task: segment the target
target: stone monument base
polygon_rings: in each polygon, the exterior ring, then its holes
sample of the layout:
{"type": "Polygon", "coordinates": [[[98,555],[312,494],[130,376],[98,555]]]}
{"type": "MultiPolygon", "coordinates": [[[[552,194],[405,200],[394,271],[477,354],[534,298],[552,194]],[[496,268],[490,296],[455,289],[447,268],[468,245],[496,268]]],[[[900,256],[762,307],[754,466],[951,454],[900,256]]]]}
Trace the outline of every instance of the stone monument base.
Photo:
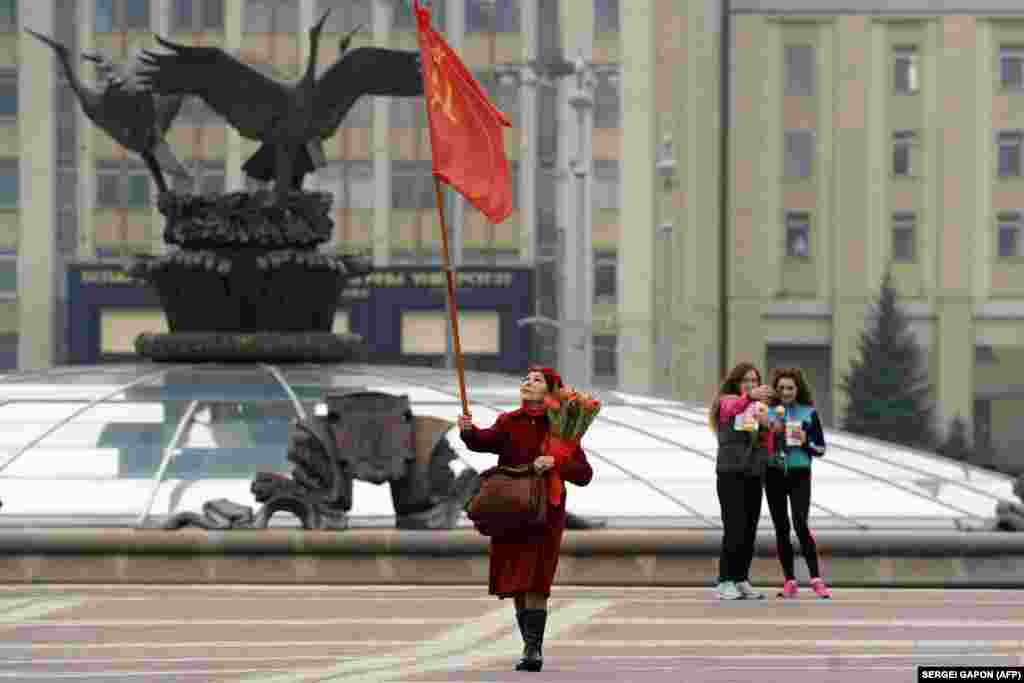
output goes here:
{"type": "Polygon", "coordinates": [[[135,339],[135,349],[139,355],[150,360],[162,362],[229,362],[330,363],[360,361],[365,360],[367,351],[364,340],[359,335],[318,332],[268,332],[246,333],[214,332],[172,332],[159,334],[143,333],[135,339]]]}

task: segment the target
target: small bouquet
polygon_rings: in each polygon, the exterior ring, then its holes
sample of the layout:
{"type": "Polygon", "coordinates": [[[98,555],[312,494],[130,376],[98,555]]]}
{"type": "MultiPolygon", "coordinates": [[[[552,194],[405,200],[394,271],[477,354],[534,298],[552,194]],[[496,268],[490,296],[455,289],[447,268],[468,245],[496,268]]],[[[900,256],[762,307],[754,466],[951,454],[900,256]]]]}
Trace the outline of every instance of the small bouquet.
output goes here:
{"type": "Polygon", "coordinates": [[[750,404],[744,412],[736,416],[734,423],[734,428],[738,431],[745,431],[754,433],[758,432],[760,427],[759,417],[768,413],[768,406],[759,400],[750,404]]]}
{"type": "Polygon", "coordinates": [[[601,403],[590,394],[563,387],[546,398],[544,404],[551,429],[544,441],[543,453],[553,457],[555,461],[549,489],[551,503],[555,505],[560,503],[563,487],[561,478],[558,472],[560,465],[572,457],[579,445],[583,436],[595,419],[601,408],[601,403]]]}

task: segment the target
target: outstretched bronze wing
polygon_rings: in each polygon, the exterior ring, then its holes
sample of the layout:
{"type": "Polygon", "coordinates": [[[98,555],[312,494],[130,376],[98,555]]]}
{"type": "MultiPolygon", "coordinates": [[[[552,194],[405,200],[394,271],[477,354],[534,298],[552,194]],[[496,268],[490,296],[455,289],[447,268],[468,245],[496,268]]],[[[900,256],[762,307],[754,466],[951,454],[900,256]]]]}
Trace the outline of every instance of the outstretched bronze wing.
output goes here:
{"type": "Polygon", "coordinates": [[[417,96],[423,94],[423,89],[419,53],[415,51],[405,51],[374,47],[360,47],[347,53],[330,67],[317,81],[316,90],[314,125],[318,135],[322,140],[331,137],[354,104],[362,95],[393,96],[417,96]]]}
{"type": "Polygon", "coordinates": [[[288,107],[288,98],[284,86],[230,56],[220,48],[184,46],[156,37],[157,43],[171,51],[169,55],[146,51],[140,59],[148,68],[140,71],[140,80],[162,95],[193,95],[201,98],[243,136],[250,139],[259,140],[268,132],[274,121],[284,115],[288,107]]]}

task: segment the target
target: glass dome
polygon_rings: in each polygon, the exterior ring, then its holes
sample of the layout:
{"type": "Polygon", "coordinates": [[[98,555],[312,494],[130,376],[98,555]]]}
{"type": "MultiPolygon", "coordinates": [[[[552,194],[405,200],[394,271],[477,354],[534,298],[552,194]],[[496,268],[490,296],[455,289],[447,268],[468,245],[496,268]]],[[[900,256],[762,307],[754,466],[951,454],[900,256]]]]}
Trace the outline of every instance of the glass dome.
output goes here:
{"type": "MultiPolygon", "coordinates": [[[[204,502],[222,497],[258,509],[248,489],[257,471],[291,472],[285,457],[291,419],[324,412],[325,395],[365,390],[408,395],[414,414],[454,420],[461,410],[454,372],[440,369],[367,365],[216,365],[139,364],[61,367],[45,372],[13,374],[0,378],[0,526],[131,526],[156,523],[180,511],[200,511],[204,502]]],[[[715,490],[715,437],[707,426],[707,410],[699,405],[616,392],[598,394],[606,405],[584,441],[595,474],[591,486],[571,490],[568,508],[576,514],[603,519],[612,527],[719,527],[721,522],[715,490]]],[[[828,454],[814,464],[812,517],[815,528],[979,528],[993,518],[997,501],[1014,499],[1011,478],[920,452],[827,429],[828,454]]],[[[503,375],[468,373],[467,388],[475,421],[488,426],[500,412],[518,407],[518,378],[503,375]]],[[[394,526],[394,516],[389,487],[355,481],[350,526],[394,526]]],[[[494,456],[467,451],[454,428],[445,436],[463,464],[479,471],[494,464],[494,456]]],[[[295,524],[295,519],[283,514],[274,517],[274,524],[295,524]]],[[[765,504],[762,523],[771,525],[765,504]]]]}

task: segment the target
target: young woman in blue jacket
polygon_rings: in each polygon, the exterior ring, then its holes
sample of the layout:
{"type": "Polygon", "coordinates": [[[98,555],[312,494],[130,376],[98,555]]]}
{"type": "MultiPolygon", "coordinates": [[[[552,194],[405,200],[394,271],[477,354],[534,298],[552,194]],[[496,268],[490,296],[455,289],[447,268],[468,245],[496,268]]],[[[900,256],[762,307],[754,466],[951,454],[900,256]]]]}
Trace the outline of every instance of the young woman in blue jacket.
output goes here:
{"type": "Polygon", "coordinates": [[[831,598],[830,590],[821,577],[815,540],[808,523],[811,494],[811,460],[825,454],[825,441],[822,426],[813,401],[811,390],[800,368],[781,368],[773,371],[770,385],[774,390],[778,402],[771,412],[772,430],[776,434],[773,442],[775,457],[770,460],[765,475],[765,495],[775,530],[778,554],[786,579],[779,597],[792,598],[798,595],[798,587],[794,570],[794,551],[790,538],[791,528],[795,530],[809,571],[811,588],[819,598],[831,598]],[[792,527],[789,514],[790,506],[792,510],[792,527]]]}

